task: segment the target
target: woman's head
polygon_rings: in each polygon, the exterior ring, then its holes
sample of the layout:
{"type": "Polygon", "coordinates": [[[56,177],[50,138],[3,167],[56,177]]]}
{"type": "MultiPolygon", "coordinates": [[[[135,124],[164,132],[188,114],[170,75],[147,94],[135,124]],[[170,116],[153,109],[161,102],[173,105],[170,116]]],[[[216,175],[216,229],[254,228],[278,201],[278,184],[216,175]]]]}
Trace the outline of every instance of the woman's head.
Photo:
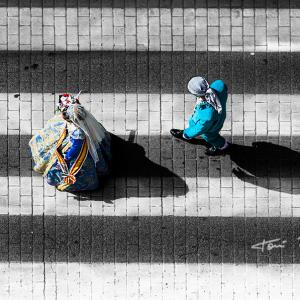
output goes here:
{"type": "Polygon", "coordinates": [[[188,88],[189,92],[197,97],[197,103],[202,102],[206,102],[208,103],[216,109],[218,113],[222,113],[222,106],[218,97],[214,90],[212,89],[206,79],[200,76],[196,76],[196,77],[191,78],[189,82],[188,83],[188,88]]]}
{"type": "Polygon", "coordinates": [[[60,112],[61,112],[62,116],[66,121],[71,122],[73,118],[76,113],[77,108],[76,107],[81,104],[80,103],[78,97],[75,97],[70,94],[67,93],[59,95],[59,101],[57,107],[60,112]]]}
{"type": "Polygon", "coordinates": [[[196,76],[196,77],[191,78],[189,82],[188,83],[188,89],[190,93],[198,97],[204,97],[206,93],[209,88],[209,84],[206,79],[200,76],[196,76]]]}

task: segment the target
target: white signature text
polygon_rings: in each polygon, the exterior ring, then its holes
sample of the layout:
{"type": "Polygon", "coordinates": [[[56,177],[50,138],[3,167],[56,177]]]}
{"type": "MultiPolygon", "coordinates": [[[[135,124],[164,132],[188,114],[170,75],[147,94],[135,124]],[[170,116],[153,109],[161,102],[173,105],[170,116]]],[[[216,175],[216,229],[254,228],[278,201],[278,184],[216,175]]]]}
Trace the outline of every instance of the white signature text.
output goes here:
{"type": "Polygon", "coordinates": [[[285,244],[287,243],[287,240],[280,241],[282,240],[280,238],[276,238],[278,239],[266,240],[264,239],[262,242],[255,244],[251,246],[251,249],[261,250],[261,252],[264,252],[265,250],[270,251],[275,248],[285,248],[285,244]]]}

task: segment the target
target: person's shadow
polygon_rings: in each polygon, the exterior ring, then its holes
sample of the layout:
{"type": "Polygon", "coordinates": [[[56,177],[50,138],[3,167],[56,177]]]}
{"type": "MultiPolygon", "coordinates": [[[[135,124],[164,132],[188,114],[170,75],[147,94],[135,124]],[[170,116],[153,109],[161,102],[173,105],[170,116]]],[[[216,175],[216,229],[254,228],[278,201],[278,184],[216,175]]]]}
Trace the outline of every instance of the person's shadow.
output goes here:
{"type": "MultiPolygon", "coordinates": [[[[229,155],[231,160],[236,166],[232,169],[232,173],[237,176],[241,180],[268,189],[291,194],[300,194],[300,153],[289,148],[268,142],[253,142],[252,146],[248,146],[236,144],[231,144],[229,155]]],[[[201,145],[207,148],[211,146],[202,139],[192,139],[185,142],[195,145],[201,145]]]]}
{"type": "Polygon", "coordinates": [[[291,194],[300,194],[300,153],[292,150],[286,147],[267,142],[254,142],[251,146],[247,146],[232,144],[230,150],[230,158],[237,166],[233,168],[233,172],[237,177],[245,182],[247,182],[269,189],[291,194]]]}
{"type": "Polygon", "coordinates": [[[157,197],[178,196],[185,195],[188,191],[188,187],[183,179],[168,169],[148,159],[145,155],[145,151],[143,147],[133,142],[134,137],[129,137],[129,140],[127,141],[111,133],[111,152],[112,156],[111,165],[111,175],[106,178],[100,178],[101,184],[100,190],[91,191],[73,192],[77,200],[85,200],[102,201],[110,203],[115,200],[121,198],[140,197],[138,198],[149,197],[157,197]]]}

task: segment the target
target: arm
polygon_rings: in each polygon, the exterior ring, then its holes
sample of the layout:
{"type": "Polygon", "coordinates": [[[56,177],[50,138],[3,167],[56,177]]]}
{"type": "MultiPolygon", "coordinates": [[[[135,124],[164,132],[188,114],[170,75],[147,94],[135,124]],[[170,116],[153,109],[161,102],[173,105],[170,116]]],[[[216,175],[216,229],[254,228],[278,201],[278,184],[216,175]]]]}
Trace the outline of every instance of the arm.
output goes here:
{"type": "Polygon", "coordinates": [[[190,139],[205,133],[211,128],[214,122],[213,120],[206,120],[200,119],[192,126],[190,126],[184,130],[183,135],[184,133],[184,137],[190,139]]]}
{"type": "Polygon", "coordinates": [[[81,150],[84,140],[85,136],[81,129],[76,129],[72,134],[71,138],[70,136],[71,147],[64,153],[64,157],[66,160],[70,160],[75,157],[76,158],[79,154],[81,150]]]}

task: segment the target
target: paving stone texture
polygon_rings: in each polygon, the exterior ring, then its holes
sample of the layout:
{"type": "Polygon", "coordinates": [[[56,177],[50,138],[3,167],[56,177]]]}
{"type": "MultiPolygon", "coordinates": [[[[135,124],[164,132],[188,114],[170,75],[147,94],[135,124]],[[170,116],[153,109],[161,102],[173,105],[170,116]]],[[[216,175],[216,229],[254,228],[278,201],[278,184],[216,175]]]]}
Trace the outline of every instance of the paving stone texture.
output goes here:
{"type": "Polygon", "coordinates": [[[300,80],[300,0],[139,0],[66,0],[0,0],[0,292],[0,299],[199,299],[296,299],[300,298],[300,80]],[[53,114],[58,94],[64,92],[74,93],[82,90],[81,101],[109,131],[119,137],[121,157],[120,171],[104,183],[100,191],[77,195],[58,192],[33,171],[28,142],[53,114]],[[184,128],[196,101],[187,93],[186,84],[190,77],[200,74],[211,80],[221,78],[227,83],[229,90],[227,117],[222,133],[233,145],[231,155],[210,158],[204,155],[205,148],[199,144],[190,144],[172,139],[169,133],[170,128],[184,128]],[[265,240],[271,243],[251,247],[265,240]]]}

